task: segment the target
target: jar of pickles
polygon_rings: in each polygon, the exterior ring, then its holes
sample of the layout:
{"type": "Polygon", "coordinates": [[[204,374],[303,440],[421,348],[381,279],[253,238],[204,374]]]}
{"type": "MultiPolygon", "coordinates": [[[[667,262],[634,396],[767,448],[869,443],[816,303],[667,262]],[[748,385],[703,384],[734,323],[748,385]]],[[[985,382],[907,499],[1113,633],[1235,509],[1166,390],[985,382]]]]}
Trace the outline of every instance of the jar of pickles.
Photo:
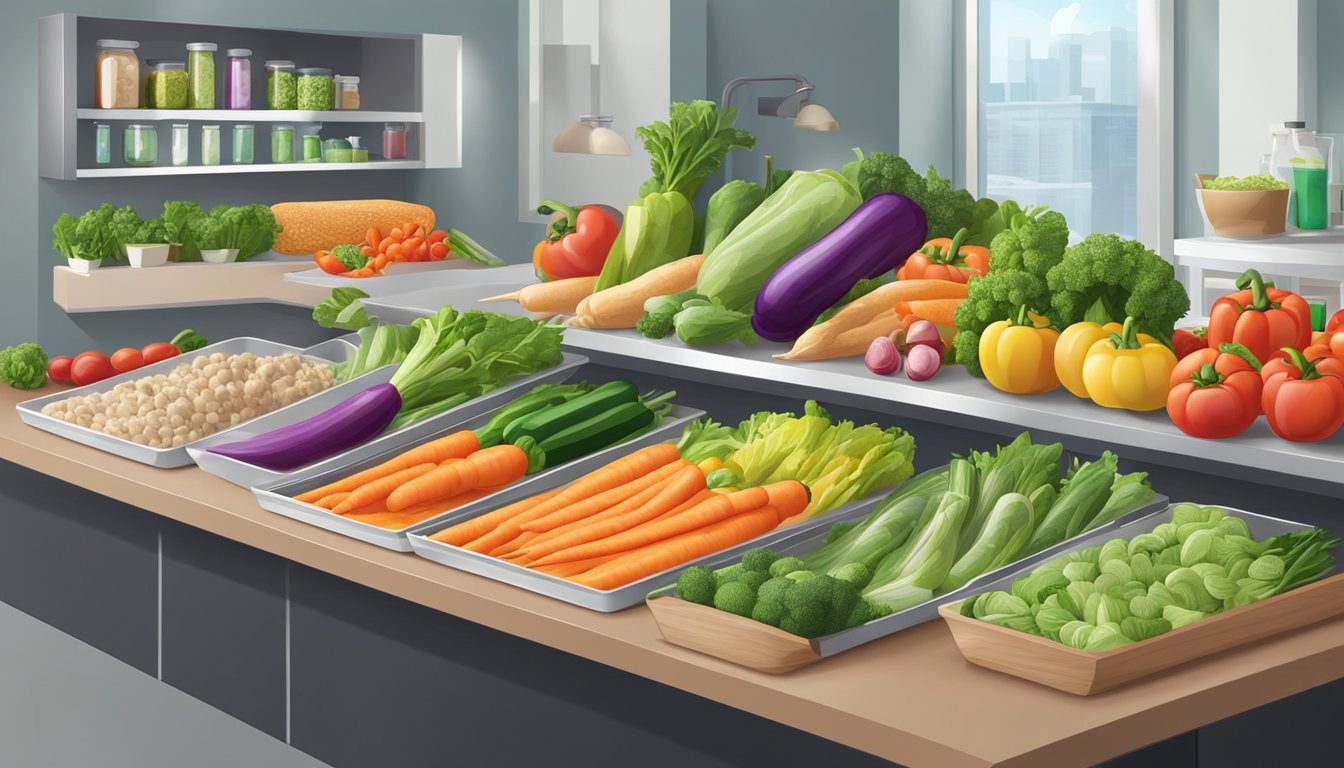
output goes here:
{"type": "Polygon", "coordinates": [[[331,68],[299,68],[297,72],[297,95],[298,109],[306,111],[328,111],[334,109],[334,83],[331,68]]]}
{"type": "Polygon", "coordinates": [[[123,153],[123,160],[127,166],[143,167],[155,165],[157,160],[157,135],[155,126],[151,124],[128,124],[124,130],[123,153]]]}
{"type": "Polygon", "coordinates": [[[207,42],[187,43],[188,57],[188,109],[215,109],[215,54],[218,44],[207,42]]]}
{"type": "Polygon", "coordinates": [[[251,49],[241,48],[227,49],[228,65],[226,71],[225,108],[232,110],[246,110],[252,108],[251,89],[252,82],[250,57],[252,53],[251,49]]]}
{"type": "Polygon", "coordinates": [[[146,107],[154,109],[185,109],[188,105],[188,75],[185,60],[155,60],[150,65],[146,78],[145,97],[146,107]]]}
{"type": "Polygon", "coordinates": [[[97,108],[114,109],[134,109],[140,107],[140,62],[136,53],[139,43],[135,41],[110,39],[99,39],[96,43],[97,48],[95,80],[95,104],[97,108]]]}
{"type": "Polygon", "coordinates": [[[295,65],[293,61],[285,60],[269,60],[265,62],[267,94],[267,108],[273,110],[291,110],[297,108],[297,98],[295,78],[295,65]]]}
{"type": "Polygon", "coordinates": [[[294,136],[294,125],[277,124],[272,126],[271,133],[271,159],[273,163],[288,163],[293,162],[294,136]]]}

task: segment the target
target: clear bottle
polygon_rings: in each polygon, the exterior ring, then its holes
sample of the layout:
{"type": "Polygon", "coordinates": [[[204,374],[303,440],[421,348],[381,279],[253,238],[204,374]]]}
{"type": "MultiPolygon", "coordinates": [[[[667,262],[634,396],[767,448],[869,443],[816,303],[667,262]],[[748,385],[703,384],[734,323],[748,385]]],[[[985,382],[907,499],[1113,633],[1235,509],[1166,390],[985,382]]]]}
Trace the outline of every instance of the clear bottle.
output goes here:
{"type": "Polygon", "coordinates": [[[272,126],[271,133],[271,157],[272,163],[292,163],[294,156],[294,125],[277,124],[272,126]]]}
{"type": "Polygon", "coordinates": [[[232,110],[246,110],[252,108],[252,82],[250,57],[252,53],[251,49],[241,48],[235,48],[225,51],[228,58],[228,66],[226,71],[225,108],[232,110]]]}
{"type": "Polygon", "coordinates": [[[218,44],[207,42],[187,43],[189,84],[188,91],[188,109],[215,109],[215,54],[218,44]]]}
{"type": "Polygon", "coordinates": [[[384,127],[383,140],[383,159],[404,159],[407,155],[407,131],[404,123],[386,123],[384,127]]]}
{"type": "Polygon", "coordinates": [[[95,159],[96,163],[101,165],[110,163],[111,127],[108,123],[95,123],[95,159]]]}
{"type": "Polygon", "coordinates": [[[220,126],[216,124],[208,124],[201,127],[201,164],[209,166],[219,165],[221,156],[220,147],[221,141],[220,126]]]}
{"type": "Polygon", "coordinates": [[[151,124],[128,124],[124,132],[123,149],[123,160],[127,166],[144,167],[156,165],[157,160],[157,135],[155,126],[151,124]]]}
{"type": "Polygon", "coordinates": [[[140,46],[137,41],[109,39],[99,39],[96,43],[97,49],[94,91],[96,107],[108,109],[139,109],[141,82],[139,58],[135,51],[140,46]]]}
{"type": "Polygon", "coordinates": [[[293,61],[285,60],[267,60],[265,64],[267,79],[267,108],[273,110],[288,110],[297,109],[297,99],[295,65],[293,61]]]}
{"type": "Polygon", "coordinates": [[[250,124],[236,124],[232,130],[232,164],[252,164],[254,157],[254,126],[250,124]]]}
{"type": "Polygon", "coordinates": [[[171,161],[173,166],[184,166],[188,164],[189,152],[189,127],[187,123],[174,123],[171,127],[171,161]]]}
{"type": "Polygon", "coordinates": [[[335,76],[336,98],[336,110],[359,110],[361,100],[359,88],[360,78],[356,76],[335,76]]]}

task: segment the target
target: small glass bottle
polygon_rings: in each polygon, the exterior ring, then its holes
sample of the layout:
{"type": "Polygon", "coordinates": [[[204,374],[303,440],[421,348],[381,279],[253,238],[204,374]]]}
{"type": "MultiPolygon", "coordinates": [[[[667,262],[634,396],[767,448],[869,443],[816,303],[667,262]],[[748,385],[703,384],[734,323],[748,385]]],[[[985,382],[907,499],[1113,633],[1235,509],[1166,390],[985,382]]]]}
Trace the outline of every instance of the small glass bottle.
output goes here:
{"type": "Polygon", "coordinates": [[[407,135],[405,123],[386,123],[384,127],[383,140],[383,159],[405,159],[407,155],[407,135]]]}
{"type": "Polygon", "coordinates": [[[246,110],[252,108],[252,100],[251,96],[252,82],[250,58],[252,50],[244,48],[235,48],[225,51],[229,61],[226,73],[225,108],[232,110],[246,110]]]}
{"type": "Polygon", "coordinates": [[[359,88],[360,78],[356,76],[334,76],[336,92],[335,105],[336,110],[358,110],[360,106],[360,93],[359,88]]]}
{"type": "Polygon", "coordinates": [[[123,159],[126,165],[140,167],[152,166],[156,164],[157,158],[157,135],[155,126],[151,124],[128,124],[124,132],[123,151],[123,159]]]}
{"type": "Polygon", "coordinates": [[[232,130],[232,164],[249,164],[253,163],[254,137],[254,126],[250,124],[236,124],[232,130]]]}
{"type": "Polygon", "coordinates": [[[187,43],[188,57],[188,109],[215,109],[215,54],[218,44],[207,42],[187,43]]]}
{"type": "Polygon", "coordinates": [[[184,166],[188,164],[189,148],[189,126],[185,123],[173,123],[171,129],[171,161],[173,166],[184,166]]]}
{"type": "Polygon", "coordinates": [[[271,127],[271,155],[272,163],[293,163],[294,139],[294,126],[285,124],[278,124],[271,127]]]}
{"type": "Polygon", "coordinates": [[[110,163],[111,127],[108,123],[95,123],[95,145],[96,163],[101,165],[110,163]]]}
{"type": "Polygon", "coordinates": [[[221,140],[220,131],[220,126],[215,123],[201,126],[201,164],[211,166],[220,164],[220,144],[221,140]]]}

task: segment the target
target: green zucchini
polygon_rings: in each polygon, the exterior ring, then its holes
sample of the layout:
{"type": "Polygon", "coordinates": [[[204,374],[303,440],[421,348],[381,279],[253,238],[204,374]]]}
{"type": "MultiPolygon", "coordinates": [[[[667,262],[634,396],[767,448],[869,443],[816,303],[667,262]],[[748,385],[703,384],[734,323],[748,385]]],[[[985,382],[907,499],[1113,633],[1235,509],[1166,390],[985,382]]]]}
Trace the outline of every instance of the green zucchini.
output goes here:
{"type": "Polygon", "coordinates": [[[544,453],[546,467],[553,467],[601,450],[629,439],[651,428],[658,420],[657,415],[642,403],[638,402],[621,404],[615,408],[555,433],[538,443],[544,453]]]}
{"type": "Polygon", "coordinates": [[[485,448],[500,444],[506,427],[530,414],[541,412],[580,397],[592,390],[592,386],[585,381],[572,384],[540,384],[499,409],[492,415],[487,424],[476,431],[480,448],[485,448]]]}
{"type": "Polygon", "coordinates": [[[540,444],[552,435],[623,405],[640,402],[640,394],[633,383],[618,380],[606,383],[581,396],[560,404],[531,413],[508,424],[503,430],[503,442],[514,443],[523,436],[530,436],[540,444]]]}

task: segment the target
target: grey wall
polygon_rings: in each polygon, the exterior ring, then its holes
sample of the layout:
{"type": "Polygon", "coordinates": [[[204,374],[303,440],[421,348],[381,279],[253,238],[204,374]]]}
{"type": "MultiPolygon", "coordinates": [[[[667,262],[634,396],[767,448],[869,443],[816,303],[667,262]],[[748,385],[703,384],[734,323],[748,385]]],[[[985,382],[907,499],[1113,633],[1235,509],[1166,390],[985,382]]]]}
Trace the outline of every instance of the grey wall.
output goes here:
{"type": "Polygon", "coordinates": [[[1344,29],[1344,4],[1334,0],[1324,0],[1317,5],[1318,113],[1321,131],[1344,134],[1344,89],[1340,85],[1339,73],[1344,70],[1344,48],[1337,44],[1344,29]]]}
{"type": "Polygon", "coordinates": [[[1218,172],[1218,0],[1182,0],[1175,4],[1175,150],[1176,204],[1175,237],[1191,237],[1203,235],[1204,223],[1193,190],[1193,173],[1218,172]]]}

